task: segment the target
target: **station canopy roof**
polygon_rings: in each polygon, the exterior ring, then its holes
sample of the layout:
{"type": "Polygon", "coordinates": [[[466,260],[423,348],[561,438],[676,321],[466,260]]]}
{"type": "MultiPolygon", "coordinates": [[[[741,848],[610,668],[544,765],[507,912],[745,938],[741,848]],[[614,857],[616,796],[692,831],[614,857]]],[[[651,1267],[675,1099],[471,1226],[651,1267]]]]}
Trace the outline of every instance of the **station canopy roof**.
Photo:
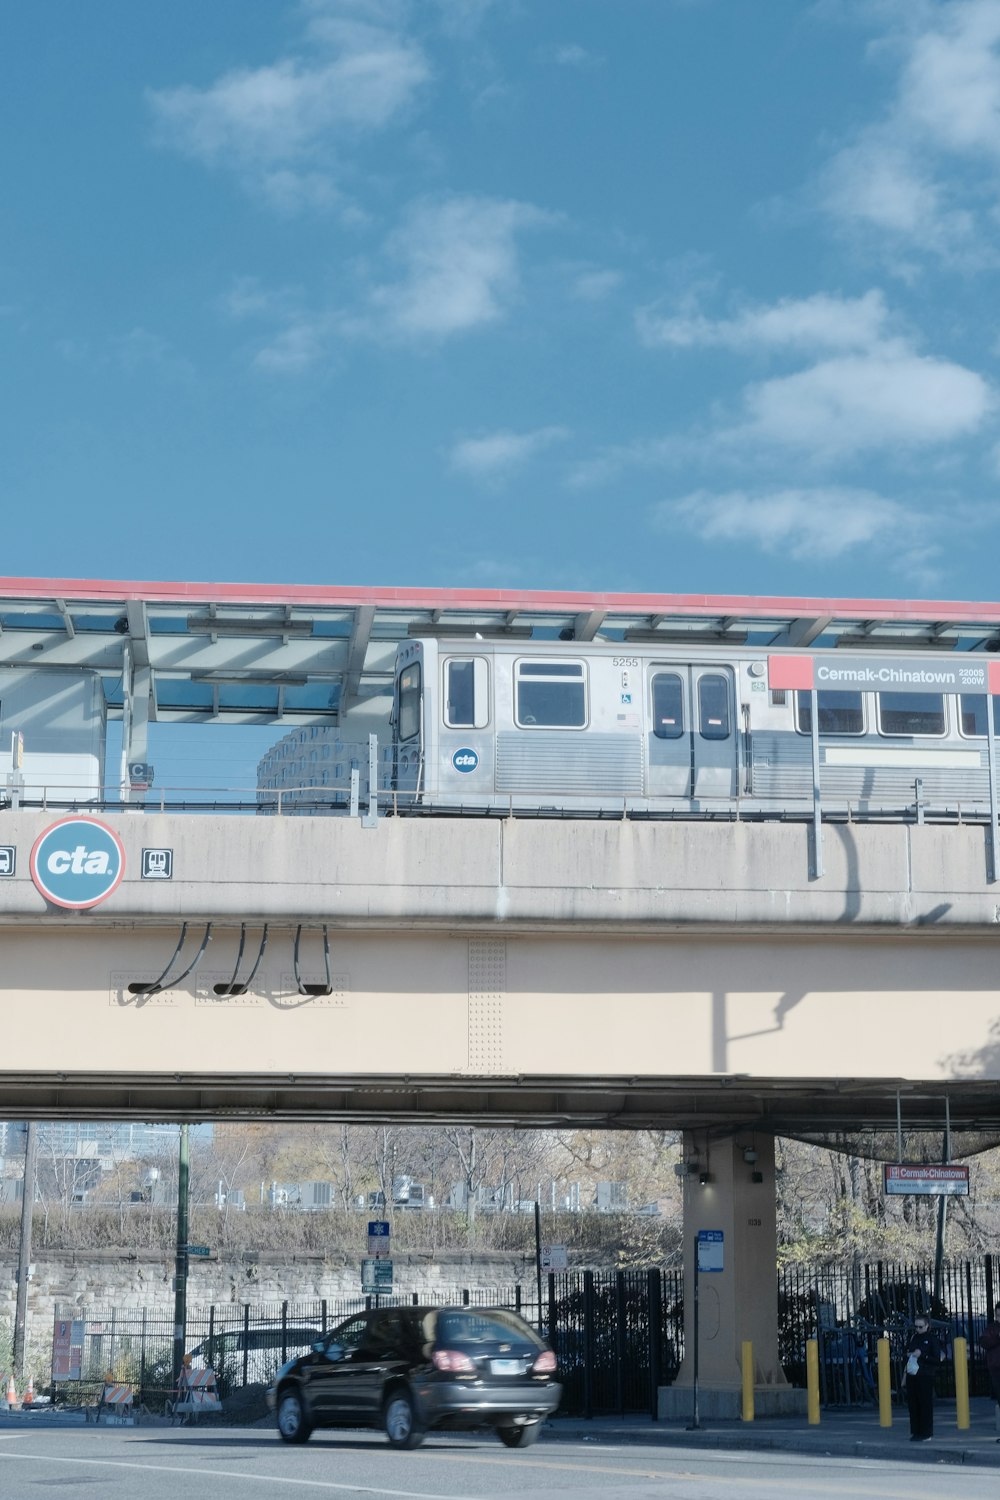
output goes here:
{"type": "Polygon", "coordinates": [[[109,712],[121,711],[124,646],[129,643],[132,669],[150,671],[151,717],[163,722],[335,723],[346,709],[389,694],[397,644],[412,636],[663,643],[665,648],[724,643],[765,648],[865,648],[961,651],[1000,651],[1000,604],[664,594],[624,594],[511,590],[294,586],[0,578],[0,668],[95,670],[103,677],[109,712]]]}

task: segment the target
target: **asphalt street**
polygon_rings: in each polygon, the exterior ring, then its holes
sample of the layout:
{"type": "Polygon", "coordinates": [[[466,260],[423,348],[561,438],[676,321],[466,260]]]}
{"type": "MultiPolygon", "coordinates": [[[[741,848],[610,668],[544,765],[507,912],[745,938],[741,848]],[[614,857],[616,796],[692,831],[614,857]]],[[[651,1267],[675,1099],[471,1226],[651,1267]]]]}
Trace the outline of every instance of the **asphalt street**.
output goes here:
{"type": "Polygon", "coordinates": [[[0,1433],[0,1495],[5,1500],[94,1500],[94,1495],[161,1500],[206,1496],[206,1500],[232,1500],[303,1495],[391,1497],[395,1500],[500,1500],[515,1493],[522,1500],[544,1500],[587,1492],[611,1500],[741,1500],[873,1497],[886,1500],[996,1500],[997,1469],[968,1464],[909,1463],[890,1457],[867,1459],[785,1452],[707,1451],[685,1447],[660,1448],[544,1436],[526,1452],[508,1452],[491,1436],[432,1436],[415,1452],[392,1451],[379,1434],[321,1433],[301,1447],[288,1447],[267,1429],[24,1427],[0,1433]]]}

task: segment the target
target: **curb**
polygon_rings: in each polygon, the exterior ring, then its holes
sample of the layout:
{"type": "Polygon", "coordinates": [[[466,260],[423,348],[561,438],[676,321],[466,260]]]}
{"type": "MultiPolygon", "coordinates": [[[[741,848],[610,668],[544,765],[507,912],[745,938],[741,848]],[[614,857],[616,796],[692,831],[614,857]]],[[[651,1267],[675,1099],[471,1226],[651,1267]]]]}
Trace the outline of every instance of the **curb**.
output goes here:
{"type": "Polygon", "coordinates": [[[546,1425],[545,1436],[550,1440],[581,1440],[595,1443],[620,1443],[659,1447],[708,1449],[749,1452],[784,1452],[813,1457],[844,1457],[909,1463],[1000,1468],[1000,1451],[965,1447],[938,1438],[931,1446],[918,1445],[912,1449],[906,1439],[881,1443],[832,1435],[828,1437],[818,1435],[810,1441],[803,1441],[793,1435],[702,1430],[698,1432],[659,1430],[636,1428],[568,1429],[560,1424],[546,1425]]]}

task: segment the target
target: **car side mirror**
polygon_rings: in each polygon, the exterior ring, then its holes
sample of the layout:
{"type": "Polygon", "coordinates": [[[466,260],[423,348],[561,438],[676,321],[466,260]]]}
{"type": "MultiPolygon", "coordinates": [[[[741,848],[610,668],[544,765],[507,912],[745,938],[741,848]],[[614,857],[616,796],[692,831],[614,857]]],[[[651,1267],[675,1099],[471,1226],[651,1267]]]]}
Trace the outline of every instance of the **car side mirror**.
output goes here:
{"type": "Polygon", "coordinates": [[[324,1340],[320,1339],[313,1342],[311,1346],[312,1352],[319,1354],[324,1354],[326,1351],[326,1345],[324,1340]]]}
{"type": "Polygon", "coordinates": [[[332,1362],[338,1362],[343,1360],[345,1352],[343,1346],[335,1342],[325,1346],[326,1357],[332,1362]]]}

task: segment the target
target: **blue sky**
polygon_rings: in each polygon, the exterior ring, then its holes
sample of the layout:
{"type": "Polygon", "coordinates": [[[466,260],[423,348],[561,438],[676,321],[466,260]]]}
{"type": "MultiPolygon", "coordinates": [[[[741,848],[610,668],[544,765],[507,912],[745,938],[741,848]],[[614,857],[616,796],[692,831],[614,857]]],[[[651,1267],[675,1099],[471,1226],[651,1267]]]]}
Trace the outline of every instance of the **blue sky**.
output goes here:
{"type": "Polygon", "coordinates": [[[357,584],[993,598],[1000,432],[997,385],[1000,194],[1000,0],[306,0],[53,3],[4,7],[0,28],[3,232],[0,236],[0,346],[6,373],[1,471],[5,575],[357,584]]]}

